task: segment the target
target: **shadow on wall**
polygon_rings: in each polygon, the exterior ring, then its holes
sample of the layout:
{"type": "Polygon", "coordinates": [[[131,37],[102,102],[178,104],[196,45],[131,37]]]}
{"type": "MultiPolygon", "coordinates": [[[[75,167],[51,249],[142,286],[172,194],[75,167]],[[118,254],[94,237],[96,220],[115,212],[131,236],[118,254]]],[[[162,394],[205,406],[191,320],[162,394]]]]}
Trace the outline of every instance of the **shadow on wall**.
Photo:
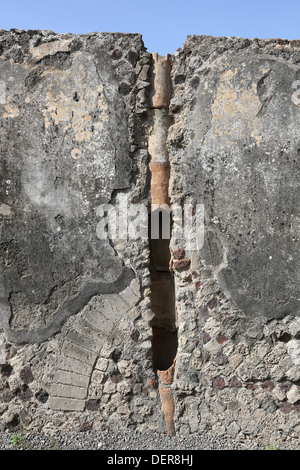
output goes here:
{"type": "MultiPolygon", "coordinates": [[[[152,344],[153,366],[154,370],[167,370],[172,366],[177,352],[177,328],[175,298],[175,288],[173,274],[170,270],[170,238],[163,237],[162,230],[162,221],[164,216],[170,220],[170,215],[162,209],[158,209],[159,213],[159,230],[158,238],[153,238],[149,235],[151,251],[150,262],[151,284],[151,298],[152,310],[155,315],[152,322],[152,344]]],[[[151,235],[151,224],[155,218],[152,213],[150,218],[149,227],[151,235]]]]}

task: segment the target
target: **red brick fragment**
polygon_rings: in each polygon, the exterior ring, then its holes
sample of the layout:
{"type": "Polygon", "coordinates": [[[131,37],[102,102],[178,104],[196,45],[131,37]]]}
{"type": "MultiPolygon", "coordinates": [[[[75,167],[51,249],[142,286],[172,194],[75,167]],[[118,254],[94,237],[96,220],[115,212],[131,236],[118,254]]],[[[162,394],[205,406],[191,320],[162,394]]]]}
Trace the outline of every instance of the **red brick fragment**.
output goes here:
{"type": "Polygon", "coordinates": [[[215,377],[217,378],[213,379],[212,384],[213,387],[218,389],[220,390],[224,388],[225,386],[225,382],[223,378],[221,377],[215,377]]]}
{"type": "Polygon", "coordinates": [[[178,260],[174,261],[173,265],[174,269],[179,270],[184,269],[189,267],[191,262],[190,259],[180,259],[182,260],[178,260]]]}
{"type": "Polygon", "coordinates": [[[224,335],[220,334],[216,337],[216,341],[220,344],[224,344],[223,343],[228,340],[228,338],[224,335]]]}
{"type": "Polygon", "coordinates": [[[173,251],[173,259],[177,260],[182,259],[185,257],[185,250],[180,248],[178,249],[173,251]]]}

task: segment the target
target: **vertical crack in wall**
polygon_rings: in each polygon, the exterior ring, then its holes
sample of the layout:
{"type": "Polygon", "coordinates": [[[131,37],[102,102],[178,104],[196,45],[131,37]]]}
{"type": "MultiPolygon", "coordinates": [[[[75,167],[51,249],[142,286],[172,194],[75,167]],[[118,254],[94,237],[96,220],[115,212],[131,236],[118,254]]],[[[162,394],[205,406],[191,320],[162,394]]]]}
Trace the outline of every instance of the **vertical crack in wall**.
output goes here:
{"type": "Polygon", "coordinates": [[[149,137],[149,145],[151,181],[150,245],[151,261],[150,265],[151,281],[151,302],[154,315],[152,326],[153,335],[152,342],[153,366],[158,375],[159,383],[159,391],[168,435],[174,435],[174,404],[171,387],[173,380],[177,349],[177,327],[175,297],[175,288],[173,274],[170,268],[170,257],[171,218],[169,190],[170,166],[166,142],[169,125],[169,106],[171,95],[171,82],[170,73],[171,69],[170,56],[162,57],[156,53],[152,53],[153,65],[151,80],[151,88],[150,105],[152,112],[152,130],[149,137]]]}

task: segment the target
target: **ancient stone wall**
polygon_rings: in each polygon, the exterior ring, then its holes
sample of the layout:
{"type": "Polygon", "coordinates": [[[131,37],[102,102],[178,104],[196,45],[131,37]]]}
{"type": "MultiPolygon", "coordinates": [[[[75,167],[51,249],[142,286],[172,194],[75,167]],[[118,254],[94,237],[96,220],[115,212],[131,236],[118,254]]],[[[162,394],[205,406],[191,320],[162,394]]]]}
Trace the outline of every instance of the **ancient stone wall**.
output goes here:
{"type": "Polygon", "coordinates": [[[299,219],[300,153],[300,41],[270,40],[192,36],[171,57],[148,53],[139,34],[93,33],[84,35],[56,34],[50,31],[1,31],[0,36],[0,358],[1,369],[0,432],[22,424],[31,430],[124,428],[184,434],[210,431],[239,438],[259,436],[269,440],[299,437],[300,421],[299,219]]]}

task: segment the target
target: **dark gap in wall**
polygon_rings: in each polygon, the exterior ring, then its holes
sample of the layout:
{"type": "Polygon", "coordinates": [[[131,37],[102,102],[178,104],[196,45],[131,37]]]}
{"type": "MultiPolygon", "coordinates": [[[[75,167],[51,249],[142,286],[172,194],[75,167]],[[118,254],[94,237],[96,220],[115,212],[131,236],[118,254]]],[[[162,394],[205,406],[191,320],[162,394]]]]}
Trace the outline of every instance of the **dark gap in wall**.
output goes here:
{"type": "Polygon", "coordinates": [[[162,226],[167,224],[162,219],[164,216],[168,220],[171,228],[170,214],[160,209],[159,218],[159,237],[155,238],[151,237],[151,231],[153,224],[157,223],[157,214],[151,212],[149,223],[150,257],[151,293],[151,298],[152,310],[155,315],[152,321],[152,350],[153,366],[154,370],[166,370],[171,367],[176,356],[178,343],[177,340],[177,328],[174,278],[173,274],[170,270],[170,235],[167,239],[163,234],[162,226]]]}

